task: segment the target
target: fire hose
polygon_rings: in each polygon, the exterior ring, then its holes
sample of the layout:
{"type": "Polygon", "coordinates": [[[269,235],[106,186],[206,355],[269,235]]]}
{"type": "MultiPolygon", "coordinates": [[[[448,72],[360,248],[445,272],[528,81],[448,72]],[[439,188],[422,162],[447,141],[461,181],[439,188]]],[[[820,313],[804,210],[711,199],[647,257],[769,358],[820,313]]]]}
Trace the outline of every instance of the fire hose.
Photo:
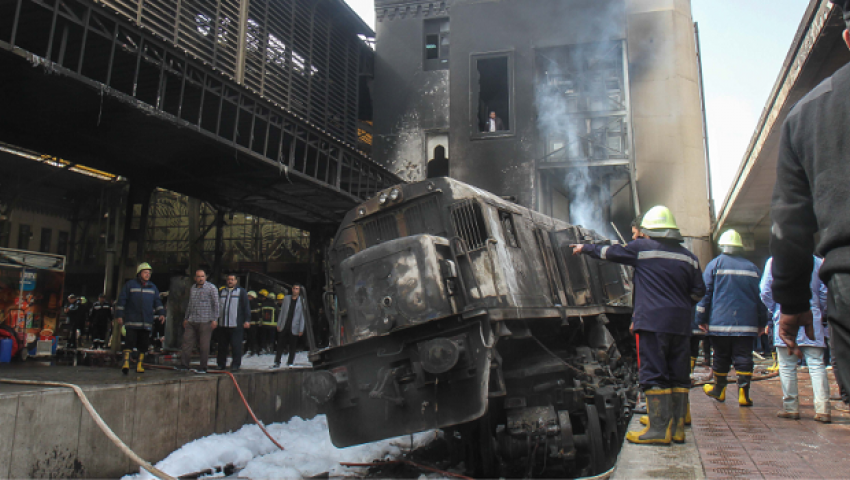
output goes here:
{"type": "Polygon", "coordinates": [[[103,420],[94,408],[80,387],[74,384],[56,382],[27,380],[7,379],[0,379],[0,383],[46,386],[64,387],[73,389],[94,421],[107,437],[129,457],[144,469],[156,477],[162,480],[176,480],[175,478],[158,469],[140,457],[127,446],[109,427],[103,420]]]}
{"type": "MultiPolygon", "coordinates": [[[[285,450],[283,446],[275,440],[256,416],[247,401],[233,374],[231,372],[219,370],[209,370],[210,373],[222,373],[228,375],[231,379],[245,406],[254,421],[262,431],[271,441],[275,445],[281,450],[285,450]]],[[[164,366],[148,364],[143,364],[145,367],[150,368],[171,370],[175,370],[175,367],[164,366]]]]}

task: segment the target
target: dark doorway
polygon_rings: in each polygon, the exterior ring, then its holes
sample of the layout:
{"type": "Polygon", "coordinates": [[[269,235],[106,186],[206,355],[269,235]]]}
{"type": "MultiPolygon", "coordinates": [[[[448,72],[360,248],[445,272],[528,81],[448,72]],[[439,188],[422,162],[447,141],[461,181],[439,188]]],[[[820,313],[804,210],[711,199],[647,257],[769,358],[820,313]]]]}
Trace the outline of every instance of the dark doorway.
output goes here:
{"type": "Polygon", "coordinates": [[[433,157],[428,163],[427,170],[427,178],[444,177],[449,176],[449,161],[446,157],[445,148],[441,145],[434,148],[433,157]]]}

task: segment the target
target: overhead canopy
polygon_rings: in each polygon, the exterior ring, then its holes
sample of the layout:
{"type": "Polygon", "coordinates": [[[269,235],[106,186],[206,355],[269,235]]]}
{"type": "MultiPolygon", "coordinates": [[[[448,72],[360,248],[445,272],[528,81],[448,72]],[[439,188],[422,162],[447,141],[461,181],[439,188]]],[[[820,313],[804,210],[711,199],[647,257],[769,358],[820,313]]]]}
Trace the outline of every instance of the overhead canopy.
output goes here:
{"type": "Polygon", "coordinates": [[[811,0],[792,43],[782,68],[730,189],[719,212],[714,234],[715,239],[728,228],[735,228],[744,235],[746,247],[754,246],[753,256],[763,260],[769,256],[770,203],[775,182],[781,127],[788,113],[798,100],[844,65],[850,61],[850,52],[840,35],[845,28],[841,9],[824,0],[811,0]]]}

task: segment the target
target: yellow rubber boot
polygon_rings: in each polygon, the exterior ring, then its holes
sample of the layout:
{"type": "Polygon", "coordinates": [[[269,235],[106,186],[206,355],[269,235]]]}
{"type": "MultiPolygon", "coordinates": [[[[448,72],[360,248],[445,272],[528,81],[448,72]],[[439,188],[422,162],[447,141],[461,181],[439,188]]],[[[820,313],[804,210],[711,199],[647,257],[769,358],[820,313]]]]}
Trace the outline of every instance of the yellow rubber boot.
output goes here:
{"type": "Polygon", "coordinates": [[[127,375],[129,371],[130,367],[129,366],[129,360],[131,351],[129,350],[125,350],[123,351],[124,355],[124,362],[122,368],[122,374],[127,375]]]}
{"type": "Polygon", "coordinates": [[[744,407],[748,407],[753,406],[753,402],[750,398],[749,394],[752,376],[754,374],[751,372],[738,372],[739,399],[739,405],[744,407]]]}
{"type": "Polygon", "coordinates": [[[704,385],[704,392],[710,397],[720,402],[725,402],[725,392],[728,382],[727,373],[715,372],[716,378],[716,384],[708,384],[704,385]]]}
{"type": "Polygon", "coordinates": [[[136,372],[139,373],[144,373],[145,371],[142,363],[145,355],[143,354],[139,354],[138,362],[137,363],[136,368],[136,372]]]}
{"type": "Polygon", "coordinates": [[[688,400],[686,408],[686,412],[684,422],[685,425],[691,425],[691,420],[692,422],[691,416],[691,412],[689,400],[688,400]]]}
{"type": "Polygon", "coordinates": [[[672,388],[672,410],[673,414],[672,431],[672,441],[676,443],[685,443],[685,422],[686,416],[689,406],[689,401],[688,396],[689,392],[689,388],[672,388]]]}
{"type": "Polygon", "coordinates": [[[692,375],[694,374],[695,366],[697,358],[695,357],[690,357],[690,374],[692,375]]]}
{"type": "Polygon", "coordinates": [[[647,405],[649,424],[639,431],[631,431],[627,433],[626,438],[630,443],[645,444],[670,444],[672,440],[673,426],[672,393],[672,389],[662,389],[657,387],[646,391],[647,405]]]}
{"type": "Polygon", "coordinates": [[[775,350],[772,354],[773,364],[769,367],[768,367],[767,371],[772,372],[777,372],[779,369],[777,352],[775,350]]]}

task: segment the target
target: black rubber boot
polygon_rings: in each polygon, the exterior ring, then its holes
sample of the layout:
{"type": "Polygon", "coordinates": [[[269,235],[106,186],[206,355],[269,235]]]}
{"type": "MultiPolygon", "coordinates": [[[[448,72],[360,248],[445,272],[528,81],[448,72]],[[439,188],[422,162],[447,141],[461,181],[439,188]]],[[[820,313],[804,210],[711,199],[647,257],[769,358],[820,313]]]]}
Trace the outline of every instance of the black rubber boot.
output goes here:
{"type": "Polygon", "coordinates": [[[626,438],[630,443],[645,444],[670,444],[672,440],[673,424],[672,398],[672,389],[663,389],[655,387],[646,391],[647,405],[647,409],[649,424],[639,431],[631,431],[627,433],[626,438]]]}
{"type": "Polygon", "coordinates": [[[728,372],[726,373],[714,372],[716,377],[716,384],[708,384],[704,385],[704,392],[710,397],[720,402],[725,402],[725,391],[728,384],[728,377],[727,379],[728,372]]]}

